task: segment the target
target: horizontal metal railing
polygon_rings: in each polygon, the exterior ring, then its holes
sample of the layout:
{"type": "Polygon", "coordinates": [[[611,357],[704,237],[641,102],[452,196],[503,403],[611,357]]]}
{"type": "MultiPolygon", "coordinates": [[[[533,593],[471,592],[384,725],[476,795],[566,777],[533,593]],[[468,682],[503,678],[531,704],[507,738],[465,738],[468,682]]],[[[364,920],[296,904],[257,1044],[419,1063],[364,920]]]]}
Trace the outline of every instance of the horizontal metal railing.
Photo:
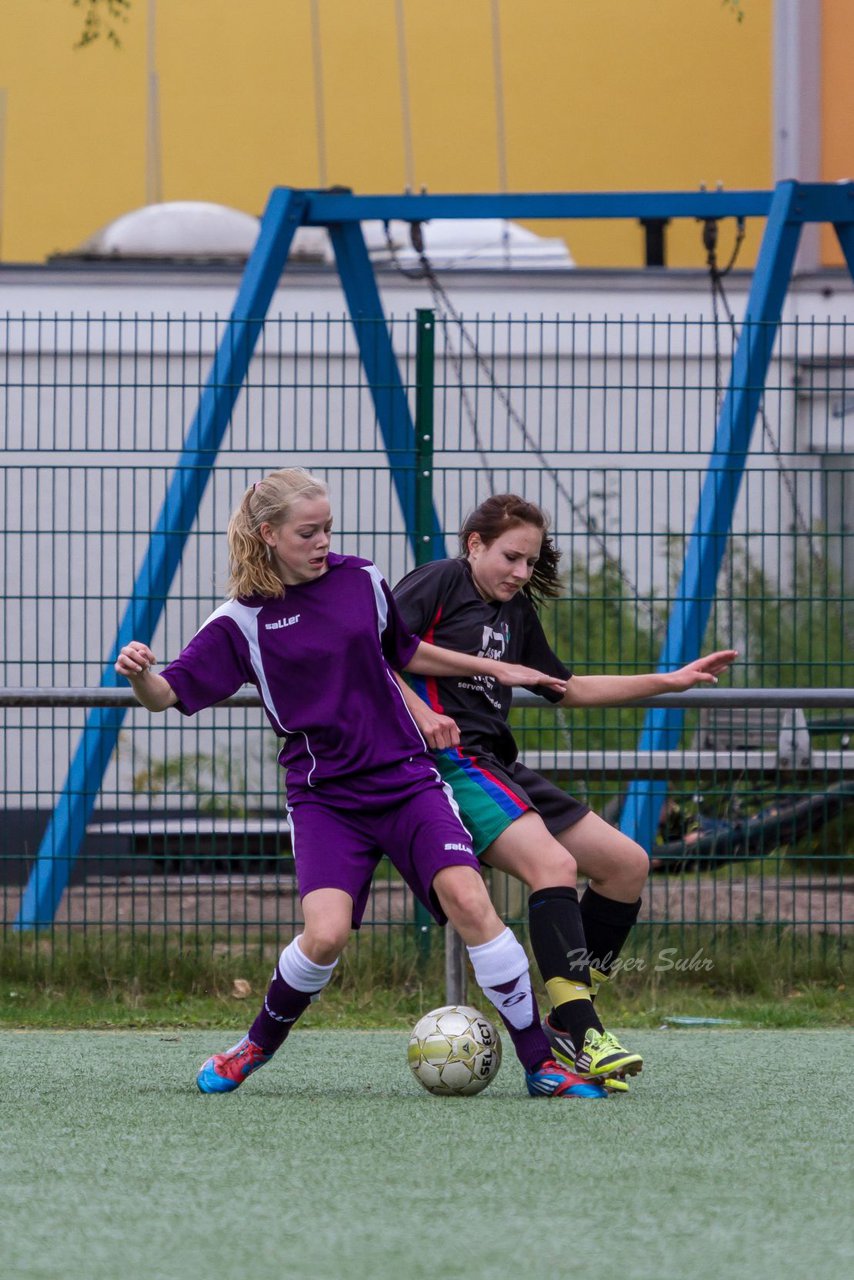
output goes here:
{"type": "MultiPolygon", "coordinates": [[[[839,944],[851,922],[843,834],[816,848],[817,865],[786,861],[786,848],[806,831],[813,839],[838,809],[829,807],[839,792],[850,793],[854,748],[815,750],[812,739],[828,732],[828,720],[808,724],[804,709],[854,709],[854,687],[732,689],[718,686],[626,702],[625,706],[663,705],[701,712],[778,711],[784,731],[778,735],[772,724],[761,749],[725,745],[697,750],[686,744],[655,752],[624,748],[529,750],[539,737],[537,729],[519,728],[523,761],[558,779],[570,778],[598,809],[605,794],[620,795],[620,779],[669,777],[677,802],[694,794],[699,780],[708,798],[740,789],[748,777],[748,814],[777,775],[775,817],[739,818],[736,802],[731,823],[684,837],[681,853],[661,844],[656,850],[659,866],[696,863],[696,870],[675,885],[666,874],[652,880],[648,896],[650,921],[755,923],[757,919],[775,920],[795,936],[827,935],[839,944]],[[767,867],[758,873],[730,872],[726,884],[713,878],[717,858],[767,858],[767,867]],[[806,792],[817,809],[803,828],[778,803],[792,789],[799,806],[806,792]],[[751,823],[769,825],[758,851],[752,843],[751,823]],[[616,792],[601,791],[598,779],[607,779],[616,792]]],[[[256,932],[295,928],[296,914],[288,831],[281,817],[249,812],[232,815],[178,814],[162,804],[137,808],[138,796],[131,813],[103,811],[87,827],[87,839],[94,841],[85,876],[68,896],[64,919],[84,931],[120,929],[152,938],[164,930],[207,929],[249,945],[256,932]],[[239,861],[251,850],[251,864],[239,861]]],[[[130,688],[0,687],[0,710],[35,708],[37,721],[50,710],[139,706],[130,688]]],[[[454,932],[445,933],[447,994],[451,1003],[465,998],[465,954],[454,932]]],[[[368,922],[375,926],[409,919],[411,903],[393,898],[394,886],[382,881],[368,922]]],[[[523,898],[498,881],[492,887],[503,918],[524,924],[523,898]]],[[[232,710],[261,708],[259,694],[247,687],[221,705],[232,710]]],[[[514,708],[547,710],[551,705],[527,690],[514,693],[514,708]]],[[[18,891],[10,880],[3,891],[9,921],[17,908],[18,891]]],[[[12,824],[7,835],[8,858],[23,858],[12,824]]],[[[849,717],[836,714],[833,725],[846,745],[849,717]]]]}
{"type": "MultiPolygon", "coordinates": [[[[760,707],[770,709],[789,709],[817,707],[854,707],[854,688],[841,687],[821,688],[791,688],[697,689],[626,701],[617,705],[628,707],[668,706],[690,709],[719,708],[723,709],[760,707]]],[[[140,705],[130,689],[102,688],[0,688],[0,706],[15,707],[53,706],[58,707],[121,706],[131,707],[140,705]]],[[[258,693],[241,691],[219,705],[226,707],[249,707],[262,705],[258,693]]],[[[514,706],[545,707],[550,705],[537,695],[525,690],[516,690],[513,700],[514,706]]]]}
{"type": "MultiPolygon", "coordinates": [[[[838,776],[854,774],[854,749],[818,750],[798,739],[799,727],[793,724],[773,749],[719,747],[698,749],[686,746],[648,751],[638,747],[522,750],[519,758],[530,767],[541,769],[560,777],[588,772],[602,778],[622,777],[628,772],[653,779],[688,773],[698,778],[714,775],[723,767],[752,778],[779,772],[816,772],[838,776]]],[[[697,689],[619,703],[624,707],[670,707],[698,710],[759,709],[766,710],[803,710],[809,708],[854,708],[854,689],[840,687],[815,689],[781,688],[729,689],[697,689]]],[[[0,688],[0,708],[44,708],[134,707],[139,705],[130,689],[100,688],[0,688]]],[[[261,707],[261,699],[256,692],[241,691],[219,705],[225,708],[261,707]]],[[[514,692],[513,707],[547,708],[550,704],[525,689],[514,692]]]]}

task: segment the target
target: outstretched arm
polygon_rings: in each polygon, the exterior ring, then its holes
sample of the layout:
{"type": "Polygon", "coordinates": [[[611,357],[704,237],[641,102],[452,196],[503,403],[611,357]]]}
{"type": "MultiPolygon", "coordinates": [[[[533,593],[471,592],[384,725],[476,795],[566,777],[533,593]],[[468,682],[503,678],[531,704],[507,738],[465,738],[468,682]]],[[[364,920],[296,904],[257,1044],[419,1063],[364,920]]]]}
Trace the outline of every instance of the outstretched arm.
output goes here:
{"type": "Polygon", "coordinates": [[[615,705],[634,700],[671,692],[680,692],[699,686],[716,684],[721,673],[727,670],[738,655],[735,650],[723,650],[701,657],[672,673],[653,673],[624,676],[588,676],[574,675],[568,684],[560,705],[574,707],[601,706],[615,705]]]}
{"type": "Polygon", "coordinates": [[[509,686],[540,686],[562,695],[567,690],[567,682],[542,672],[517,664],[479,657],[439,647],[422,641],[404,669],[417,674],[438,676],[485,675],[494,678],[501,684],[509,686]]]}
{"type": "Polygon", "coordinates": [[[123,647],[115,664],[115,671],[129,680],[134,694],[138,701],[151,712],[159,712],[177,703],[177,695],[167,680],[151,671],[151,666],[157,661],[149,647],[141,642],[132,641],[123,647]]]}
{"type": "Polygon", "coordinates": [[[436,711],[418,695],[396,672],[396,679],[407,707],[428,746],[433,749],[451,748],[460,744],[461,738],[457,723],[450,717],[436,711]]]}

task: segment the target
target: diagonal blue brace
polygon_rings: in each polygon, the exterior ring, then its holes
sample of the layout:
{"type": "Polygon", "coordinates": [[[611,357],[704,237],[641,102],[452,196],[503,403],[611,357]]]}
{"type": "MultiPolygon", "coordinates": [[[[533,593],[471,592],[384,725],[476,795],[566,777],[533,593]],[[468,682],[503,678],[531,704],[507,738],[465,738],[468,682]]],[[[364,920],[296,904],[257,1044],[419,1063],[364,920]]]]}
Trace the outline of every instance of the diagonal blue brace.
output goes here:
{"type": "MultiPolygon", "coordinates": [[[[101,679],[101,687],[116,687],[121,681],[112,667],[119,650],[133,638],[149,644],[160,618],[236,400],[243,383],[273,295],[285,265],[293,236],[302,220],[307,202],[305,194],[287,189],[273,190],[228,323],[199,403],[111,653],[101,679]]],[[[43,838],[21,902],[15,928],[21,930],[50,925],[70,877],[125,715],[125,708],[96,708],[89,714],[62,793],[43,838]]]]}
{"type": "MultiPolygon", "coordinates": [[[[378,421],[390,463],[393,481],[404,518],[404,527],[414,532],[417,527],[416,496],[416,478],[417,456],[414,425],[406,393],[401,378],[373,269],[359,222],[330,223],[329,229],[338,269],[366,376],[371,390],[378,421]]],[[[431,556],[438,559],[445,555],[444,539],[440,522],[433,507],[431,556]]]]}
{"type": "MultiPolygon", "coordinates": [[[[699,655],[715,597],[717,579],[726,546],[783,304],[792,271],[802,223],[799,185],[786,181],[775,187],[746,310],[745,321],[732,365],[727,393],[721,406],[714,443],[685,560],[682,576],[675,596],[658,668],[662,673],[678,669],[699,655]]],[[[661,809],[667,794],[666,782],[631,782],[620,822],[621,829],[650,852],[654,846],[661,809]]],[[[647,714],[638,745],[639,750],[677,749],[680,743],[685,710],[654,707],[647,714]]]]}
{"type": "Polygon", "coordinates": [[[834,228],[845,258],[850,275],[854,278],[854,222],[835,222],[834,228]]]}

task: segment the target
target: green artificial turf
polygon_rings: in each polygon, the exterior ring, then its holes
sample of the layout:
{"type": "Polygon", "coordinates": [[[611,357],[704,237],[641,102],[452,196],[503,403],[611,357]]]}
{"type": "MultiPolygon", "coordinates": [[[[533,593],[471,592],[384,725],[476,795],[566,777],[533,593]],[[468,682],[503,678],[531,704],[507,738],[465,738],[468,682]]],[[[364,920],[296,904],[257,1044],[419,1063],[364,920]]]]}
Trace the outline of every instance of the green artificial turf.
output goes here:
{"type": "Polygon", "coordinates": [[[572,1274],[667,1280],[809,1276],[811,1280],[837,1280],[854,1260],[850,1242],[851,1034],[844,1031],[746,1031],[694,1029],[625,1032],[623,1039],[645,1055],[647,1067],[627,1096],[596,1102],[529,1100],[505,1036],[505,1060],[495,1084],[473,1099],[436,1099],[423,1092],[405,1066],[405,1032],[304,1031],[295,1033],[278,1058],[231,1096],[202,1097],[192,1083],[199,1061],[240,1035],[235,1032],[1,1032],[0,1042],[0,1270],[5,1275],[71,1280],[195,1280],[249,1276],[499,1280],[554,1280],[572,1274]]]}

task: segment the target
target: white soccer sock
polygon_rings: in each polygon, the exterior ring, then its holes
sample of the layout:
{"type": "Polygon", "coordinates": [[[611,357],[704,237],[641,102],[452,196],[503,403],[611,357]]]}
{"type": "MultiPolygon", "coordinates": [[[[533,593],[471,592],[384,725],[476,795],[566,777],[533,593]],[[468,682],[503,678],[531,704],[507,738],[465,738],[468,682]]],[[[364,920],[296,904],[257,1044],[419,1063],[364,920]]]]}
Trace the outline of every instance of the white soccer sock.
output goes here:
{"type": "Polygon", "coordinates": [[[284,981],[296,991],[313,994],[318,993],[327,985],[338,962],[337,959],[328,965],[317,964],[305,956],[300,945],[300,935],[294,938],[282,952],[278,964],[279,973],[284,981]]]}
{"type": "Polygon", "coordinates": [[[487,943],[467,948],[474,969],[475,977],[484,994],[495,1006],[507,1023],[519,1031],[532,1025],[535,1012],[527,954],[510,929],[506,928],[498,937],[487,943]]]}

